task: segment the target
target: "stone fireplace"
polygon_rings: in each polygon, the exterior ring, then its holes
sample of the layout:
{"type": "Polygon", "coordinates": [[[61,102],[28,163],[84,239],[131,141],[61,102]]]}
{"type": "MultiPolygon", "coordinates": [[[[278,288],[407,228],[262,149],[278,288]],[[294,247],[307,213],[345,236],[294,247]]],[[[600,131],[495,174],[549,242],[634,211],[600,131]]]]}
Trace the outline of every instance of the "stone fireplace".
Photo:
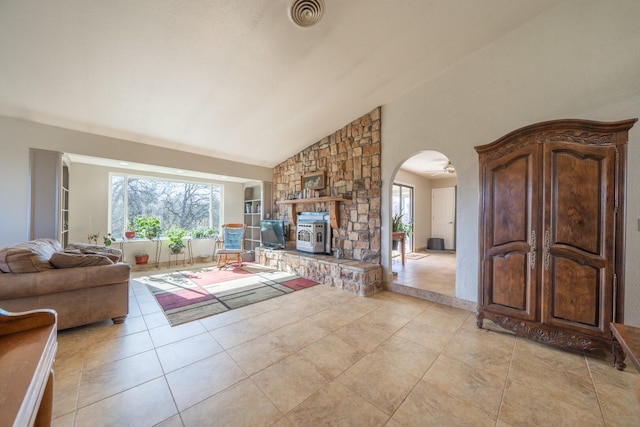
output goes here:
{"type": "Polygon", "coordinates": [[[274,214],[275,218],[282,219],[291,226],[287,241],[297,241],[297,224],[300,212],[333,212],[336,218],[330,222],[325,239],[325,254],[332,254],[334,249],[340,249],[345,259],[380,264],[381,258],[381,176],[380,107],[370,112],[276,166],[273,171],[273,197],[277,210],[274,214]],[[304,175],[324,170],[326,177],[324,187],[317,190],[315,196],[307,199],[302,198],[303,191],[302,184],[304,175]]]}
{"type": "Polygon", "coordinates": [[[291,243],[296,242],[296,250],[291,246],[284,250],[273,250],[256,247],[256,262],[313,279],[331,286],[365,296],[382,290],[381,241],[381,157],[381,108],[377,108],[274,167],[273,172],[273,201],[277,209],[274,213],[275,218],[284,220],[288,230],[287,241],[291,243]],[[313,196],[304,191],[305,176],[324,171],[321,186],[314,188],[313,196]],[[334,256],[334,251],[339,249],[341,256],[334,256]],[[324,234],[318,234],[324,228],[324,234]]]}

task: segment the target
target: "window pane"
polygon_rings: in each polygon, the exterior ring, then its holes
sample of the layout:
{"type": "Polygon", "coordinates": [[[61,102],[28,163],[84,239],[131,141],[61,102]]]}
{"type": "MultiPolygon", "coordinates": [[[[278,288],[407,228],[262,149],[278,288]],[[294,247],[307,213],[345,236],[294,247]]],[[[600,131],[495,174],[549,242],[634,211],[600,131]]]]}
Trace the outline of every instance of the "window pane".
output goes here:
{"type": "Polygon", "coordinates": [[[125,181],[124,176],[112,175],[111,180],[111,232],[113,237],[120,237],[124,235],[125,217],[125,190],[124,183],[125,181]]]}
{"type": "MultiPolygon", "coordinates": [[[[126,212],[122,211],[119,215],[112,214],[112,232],[114,236],[121,236],[127,219],[134,224],[136,216],[144,214],[159,217],[163,232],[174,226],[190,230],[199,226],[219,226],[221,197],[221,186],[215,185],[188,182],[172,181],[147,177],[132,177],[118,176],[119,180],[112,179],[112,193],[116,194],[116,184],[124,189],[126,181],[126,212]]],[[[125,196],[118,198],[118,204],[121,200],[124,207],[125,196]]],[[[112,197],[112,212],[117,204],[112,197]]]]}

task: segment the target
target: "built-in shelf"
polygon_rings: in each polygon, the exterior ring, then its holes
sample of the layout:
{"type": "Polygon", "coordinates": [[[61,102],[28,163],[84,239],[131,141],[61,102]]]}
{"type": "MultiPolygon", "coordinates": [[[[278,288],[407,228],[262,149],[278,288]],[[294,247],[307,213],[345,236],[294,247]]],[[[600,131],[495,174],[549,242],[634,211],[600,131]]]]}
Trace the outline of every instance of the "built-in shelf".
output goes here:
{"type": "Polygon", "coordinates": [[[322,197],[299,199],[277,201],[276,204],[289,205],[289,217],[293,226],[296,226],[296,205],[299,204],[322,203],[327,203],[330,220],[330,224],[332,228],[339,228],[339,203],[349,201],[353,199],[343,196],[339,196],[335,197],[331,196],[326,196],[322,197]]]}

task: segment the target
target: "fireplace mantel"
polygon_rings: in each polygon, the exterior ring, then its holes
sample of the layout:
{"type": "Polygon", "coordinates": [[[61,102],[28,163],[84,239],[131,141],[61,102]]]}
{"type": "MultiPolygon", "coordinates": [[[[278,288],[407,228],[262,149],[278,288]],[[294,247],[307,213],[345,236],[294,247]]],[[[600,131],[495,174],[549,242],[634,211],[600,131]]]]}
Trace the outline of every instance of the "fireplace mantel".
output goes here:
{"type": "Polygon", "coordinates": [[[289,205],[289,218],[293,225],[296,226],[296,204],[322,203],[327,203],[330,220],[330,224],[332,228],[339,228],[339,203],[345,201],[351,201],[351,198],[340,196],[335,197],[331,196],[326,196],[324,197],[319,197],[299,199],[276,201],[277,204],[285,205],[289,205]]]}

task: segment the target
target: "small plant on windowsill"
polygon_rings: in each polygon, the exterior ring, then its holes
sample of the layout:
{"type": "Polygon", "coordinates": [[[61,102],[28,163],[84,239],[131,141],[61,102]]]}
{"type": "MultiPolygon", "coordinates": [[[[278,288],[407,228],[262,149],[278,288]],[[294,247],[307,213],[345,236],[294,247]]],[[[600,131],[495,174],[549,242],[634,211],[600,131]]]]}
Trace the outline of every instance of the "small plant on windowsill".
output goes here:
{"type": "Polygon", "coordinates": [[[147,264],[148,262],[149,256],[145,251],[141,251],[137,253],[136,252],[135,258],[136,264],[147,264]]]}
{"type": "Polygon", "coordinates": [[[128,239],[132,239],[135,238],[136,234],[136,232],[135,228],[132,224],[131,222],[127,222],[127,224],[124,233],[124,237],[128,239]]]}
{"type": "Polygon", "coordinates": [[[109,233],[105,236],[103,236],[103,242],[104,246],[109,246],[116,241],[116,239],[112,237],[111,233],[109,233]]]}
{"type": "Polygon", "coordinates": [[[213,227],[198,226],[189,232],[189,235],[195,239],[210,238],[211,238],[215,237],[217,233],[217,228],[213,227]]]}
{"type": "Polygon", "coordinates": [[[180,254],[185,246],[183,239],[187,231],[183,228],[173,227],[167,232],[167,236],[169,240],[169,248],[173,254],[180,254]]]}
{"type": "Polygon", "coordinates": [[[88,237],[88,242],[91,243],[93,242],[96,246],[97,245],[97,241],[99,237],[99,233],[95,233],[93,234],[89,234],[88,237]]]}

